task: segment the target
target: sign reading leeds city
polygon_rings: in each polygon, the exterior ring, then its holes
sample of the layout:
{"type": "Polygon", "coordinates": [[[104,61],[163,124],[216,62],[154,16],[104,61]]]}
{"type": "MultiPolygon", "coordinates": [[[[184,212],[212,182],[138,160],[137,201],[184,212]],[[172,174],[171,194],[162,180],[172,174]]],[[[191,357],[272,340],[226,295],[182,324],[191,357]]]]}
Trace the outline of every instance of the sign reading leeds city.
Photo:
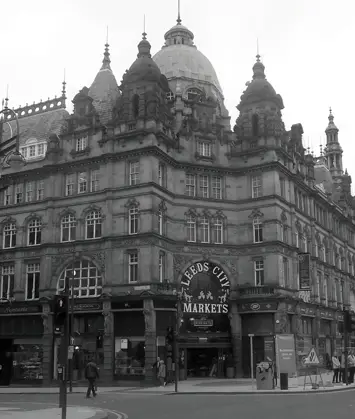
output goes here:
{"type": "Polygon", "coordinates": [[[230,290],[230,282],[228,276],[220,266],[208,261],[202,261],[193,264],[187,268],[181,280],[181,286],[183,297],[183,301],[182,305],[184,315],[189,316],[190,326],[207,329],[213,328],[218,329],[218,319],[220,316],[227,317],[229,306],[228,302],[230,290]]]}

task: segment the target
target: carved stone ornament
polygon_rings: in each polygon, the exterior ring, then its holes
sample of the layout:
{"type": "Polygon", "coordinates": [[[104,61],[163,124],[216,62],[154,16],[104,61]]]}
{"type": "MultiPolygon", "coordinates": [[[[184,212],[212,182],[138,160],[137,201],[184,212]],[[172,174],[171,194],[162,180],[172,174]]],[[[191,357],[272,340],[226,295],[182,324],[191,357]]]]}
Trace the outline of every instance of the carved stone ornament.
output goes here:
{"type": "Polygon", "coordinates": [[[101,271],[101,272],[105,272],[106,253],[103,251],[94,253],[88,255],[92,260],[96,262],[96,263],[99,267],[101,271]]]}
{"type": "Polygon", "coordinates": [[[182,270],[187,264],[190,259],[190,257],[188,256],[176,254],[174,254],[173,259],[173,261],[174,271],[179,274],[182,273],[182,270]]]}

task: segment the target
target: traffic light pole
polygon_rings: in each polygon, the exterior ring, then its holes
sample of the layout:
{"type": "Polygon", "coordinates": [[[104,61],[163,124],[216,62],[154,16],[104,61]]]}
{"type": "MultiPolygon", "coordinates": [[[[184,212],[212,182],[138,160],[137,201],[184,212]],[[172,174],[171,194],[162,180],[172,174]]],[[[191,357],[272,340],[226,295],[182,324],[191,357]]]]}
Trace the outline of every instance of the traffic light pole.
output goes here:
{"type": "Polygon", "coordinates": [[[349,337],[349,333],[347,327],[345,327],[344,330],[344,348],[345,366],[345,372],[344,370],[345,378],[345,384],[348,385],[348,355],[349,337]]]}
{"type": "Polygon", "coordinates": [[[66,293],[65,297],[66,301],[65,305],[66,309],[66,312],[63,332],[61,336],[60,352],[61,358],[61,363],[63,370],[62,374],[62,378],[60,381],[60,399],[59,399],[61,410],[62,408],[61,415],[61,419],[66,419],[67,415],[67,378],[68,356],[69,330],[70,323],[69,314],[69,307],[68,289],[66,289],[66,293]]]}
{"type": "Polygon", "coordinates": [[[178,393],[178,389],[179,371],[179,346],[178,342],[179,336],[180,316],[180,305],[179,296],[177,296],[176,316],[175,331],[174,347],[175,359],[175,392],[178,393]]]}
{"type": "MultiPolygon", "coordinates": [[[[70,333],[69,331],[70,337],[70,341],[72,337],[73,339],[74,331],[74,283],[75,273],[74,275],[75,269],[74,271],[75,263],[75,253],[73,253],[73,263],[71,280],[71,284],[70,289],[71,289],[70,298],[70,333]]],[[[73,372],[74,366],[73,359],[72,357],[69,361],[69,392],[72,393],[73,376],[73,372]]],[[[70,342],[70,345],[72,345],[72,342],[70,342]]]]}

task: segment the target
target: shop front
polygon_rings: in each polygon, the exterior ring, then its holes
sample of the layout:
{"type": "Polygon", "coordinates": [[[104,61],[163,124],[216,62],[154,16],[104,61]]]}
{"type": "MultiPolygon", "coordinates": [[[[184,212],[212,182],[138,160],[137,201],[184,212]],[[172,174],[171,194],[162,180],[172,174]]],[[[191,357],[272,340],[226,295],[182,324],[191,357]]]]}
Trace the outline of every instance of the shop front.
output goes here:
{"type": "Polygon", "coordinates": [[[34,305],[29,303],[14,302],[0,304],[0,364],[2,367],[0,373],[0,385],[7,385],[19,383],[41,383],[43,379],[43,330],[42,309],[41,305],[34,305]]]}
{"type": "MultiPolygon", "coordinates": [[[[73,331],[72,335],[74,348],[73,361],[73,380],[78,381],[85,380],[85,376],[84,371],[86,366],[90,359],[94,359],[100,369],[103,369],[104,363],[103,333],[104,331],[104,317],[102,314],[102,302],[89,301],[83,302],[76,301],[74,303],[74,312],[73,331]]],[[[53,357],[53,378],[57,379],[58,364],[60,363],[60,336],[55,336],[54,342],[53,357]]]]}
{"type": "Polygon", "coordinates": [[[231,373],[234,377],[234,368],[230,327],[229,308],[230,282],[228,276],[221,266],[210,261],[203,260],[193,264],[186,269],[180,281],[182,297],[181,306],[182,317],[179,333],[179,360],[180,364],[181,378],[198,377],[227,377],[227,368],[233,371],[231,373]]]}

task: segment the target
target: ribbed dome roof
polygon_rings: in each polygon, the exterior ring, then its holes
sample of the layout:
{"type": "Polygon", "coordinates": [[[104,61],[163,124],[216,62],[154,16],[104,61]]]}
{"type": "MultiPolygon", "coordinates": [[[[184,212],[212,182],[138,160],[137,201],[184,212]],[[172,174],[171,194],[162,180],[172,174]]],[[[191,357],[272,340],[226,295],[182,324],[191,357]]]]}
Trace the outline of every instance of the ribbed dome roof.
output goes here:
{"type": "Polygon", "coordinates": [[[240,109],[244,105],[249,104],[263,100],[268,100],[272,101],[276,103],[280,110],[284,108],[283,102],[281,96],[277,93],[273,87],[266,79],[265,72],[264,74],[265,67],[260,60],[260,56],[257,54],[257,60],[253,67],[253,79],[248,85],[247,89],[243,93],[241,97],[241,101],[237,108],[240,109]]]}
{"type": "Polygon", "coordinates": [[[112,117],[112,110],[120,94],[117,82],[110,66],[109,50],[108,49],[109,45],[106,43],[103,62],[100,70],[96,76],[89,90],[88,94],[93,100],[93,105],[99,115],[101,123],[106,124],[112,117]]]}
{"type": "Polygon", "coordinates": [[[222,90],[216,73],[211,63],[206,56],[199,51],[193,43],[194,35],[189,29],[182,25],[179,17],[178,24],[172,27],[165,35],[165,44],[160,51],[155,54],[153,58],[162,73],[169,79],[176,77],[184,77],[213,84],[222,95],[222,90]]]}

